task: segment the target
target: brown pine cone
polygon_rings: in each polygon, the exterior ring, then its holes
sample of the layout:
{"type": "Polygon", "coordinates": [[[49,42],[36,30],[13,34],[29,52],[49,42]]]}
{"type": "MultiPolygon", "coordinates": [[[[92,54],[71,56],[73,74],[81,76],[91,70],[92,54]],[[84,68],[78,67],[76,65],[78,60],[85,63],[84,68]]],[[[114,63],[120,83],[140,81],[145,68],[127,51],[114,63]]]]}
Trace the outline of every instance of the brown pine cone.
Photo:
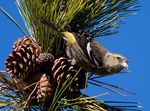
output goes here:
{"type": "Polygon", "coordinates": [[[51,98],[52,98],[56,89],[56,84],[54,84],[52,79],[50,78],[49,80],[49,84],[48,81],[48,77],[50,77],[46,72],[45,74],[44,72],[41,78],[40,77],[40,82],[37,88],[37,101],[38,103],[42,103],[45,97],[45,102],[51,98]],[[46,96],[45,94],[46,92],[46,96]]]}
{"type": "Polygon", "coordinates": [[[25,36],[22,40],[22,38],[17,39],[19,40],[15,42],[13,47],[12,54],[9,54],[8,58],[6,60],[5,65],[6,73],[11,73],[11,78],[12,76],[14,78],[16,75],[17,79],[21,79],[22,76],[24,80],[25,79],[26,79],[30,73],[34,72],[39,69],[38,64],[38,57],[41,52],[42,52],[41,47],[36,44],[30,40],[25,36]]]}
{"type": "Polygon", "coordinates": [[[50,53],[41,53],[38,58],[38,63],[40,66],[40,67],[45,69],[46,70],[51,70],[52,67],[54,63],[55,57],[50,53]]]}
{"type": "MultiPolygon", "coordinates": [[[[66,81],[69,76],[74,77],[78,70],[73,66],[71,64],[71,60],[67,58],[63,57],[59,57],[61,58],[55,60],[54,65],[53,65],[51,74],[55,83],[57,83],[59,82],[60,79],[61,81],[62,86],[66,81]]],[[[82,90],[85,86],[85,73],[81,71],[80,71],[71,84],[69,85],[68,90],[68,91],[73,92],[73,91],[76,92],[80,91],[81,88],[82,90]]]]}

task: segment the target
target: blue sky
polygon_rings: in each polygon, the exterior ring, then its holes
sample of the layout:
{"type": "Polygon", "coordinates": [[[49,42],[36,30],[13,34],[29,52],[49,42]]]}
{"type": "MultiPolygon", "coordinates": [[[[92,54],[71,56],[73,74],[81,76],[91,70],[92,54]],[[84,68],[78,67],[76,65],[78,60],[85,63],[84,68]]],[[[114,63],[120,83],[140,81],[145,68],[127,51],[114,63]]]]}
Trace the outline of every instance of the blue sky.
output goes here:
{"type": "MultiPolygon", "coordinates": [[[[150,50],[150,27],[149,29],[150,23],[150,15],[149,10],[150,12],[150,6],[149,8],[150,1],[142,0],[140,0],[140,5],[142,5],[141,10],[136,13],[138,14],[122,19],[127,23],[120,26],[118,34],[113,35],[95,39],[97,40],[106,48],[111,52],[118,53],[119,53],[125,56],[128,60],[132,59],[132,62],[129,63],[129,68],[132,72],[128,73],[115,75],[106,77],[99,79],[99,81],[100,81],[112,84],[126,89],[132,91],[136,93],[136,95],[131,94],[117,89],[116,90],[129,96],[130,97],[124,97],[102,88],[88,84],[88,89],[87,87],[86,94],[92,96],[93,96],[109,92],[109,94],[98,98],[96,99],[103,100],[116,100],[121,101],[140,102],[143,107],[143,108],[140,109],[143,111],[149,111],[150,89],[149,85],[150,83],[149,77],[150,78],[149,72],[150,64],[149,65],[150,59],[149,60],[150,50]]],[[[12,50],[12,47],[15,41],[20,37],[24,37],[24,35],[16,25],[11,21],[2,13],[0,11],[0,50],[1,54],[0,59],[0,70],[4,70],[4,62],[12,50]]],[[[28,32],[27,31],[21,18],[13,0],[7,1],[9,0],[1,0],[0,2],[0,6],[6,10],[22,27],[26,32],[28,32]]]]}

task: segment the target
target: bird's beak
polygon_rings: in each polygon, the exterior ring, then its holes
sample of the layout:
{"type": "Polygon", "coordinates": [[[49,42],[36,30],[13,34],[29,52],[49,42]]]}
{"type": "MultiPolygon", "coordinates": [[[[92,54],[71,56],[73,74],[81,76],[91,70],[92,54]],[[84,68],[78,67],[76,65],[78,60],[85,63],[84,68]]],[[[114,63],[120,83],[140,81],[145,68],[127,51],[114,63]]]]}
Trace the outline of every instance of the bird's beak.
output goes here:
{"type": "Polygon", "coordinates": [[[121,65],[125,68],[129,69],[128,68],[128,64],[125,62],[124,61],[121,65]]]}

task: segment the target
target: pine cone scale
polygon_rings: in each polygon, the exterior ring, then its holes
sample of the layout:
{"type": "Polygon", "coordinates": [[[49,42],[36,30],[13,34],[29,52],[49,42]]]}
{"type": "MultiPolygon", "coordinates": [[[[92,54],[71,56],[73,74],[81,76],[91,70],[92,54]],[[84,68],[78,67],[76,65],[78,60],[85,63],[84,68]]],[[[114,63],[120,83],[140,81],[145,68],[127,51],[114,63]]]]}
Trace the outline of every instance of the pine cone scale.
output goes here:
{"type": "MultiPolygon", "coordinates": [[[[59,83],[57,82],[61,81],[62,87],[66,81],[69,77],[72,77],[73,78],[77,72],[77,71],[74,66],[71,65],[71,60],[64,57],[60,57],[60,58],[55,60],[54,63],[53,67],[52,68],[51,76],[53,77],[54,81],[55,82],[59,83]]],[[[71,92],[76,91],[74,92],[78,91],[77,92],[81,90],[79,89],[83,89],[85,85],[85,73],[83,73],[79,72],[79,73],[72,82],[69,86],[67,90],[71,92]],[[81,75],[83,76],[78,76],[81,75]],[[77,82],[80,81],[82,82],[77,82]],[[82,84],[84,85],[81,85],[82,84]],[[79,87],[80,86],[82,87],[79,87]]]]}

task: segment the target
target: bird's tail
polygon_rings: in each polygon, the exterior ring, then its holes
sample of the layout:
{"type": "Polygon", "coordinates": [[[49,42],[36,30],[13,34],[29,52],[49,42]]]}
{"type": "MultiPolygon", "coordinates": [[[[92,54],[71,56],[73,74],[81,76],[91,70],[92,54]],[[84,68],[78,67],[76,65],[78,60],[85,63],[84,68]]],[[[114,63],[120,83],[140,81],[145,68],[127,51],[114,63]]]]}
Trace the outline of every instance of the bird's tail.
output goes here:
{"type": "Polygon", "coordinates": [[[44,19],[42,19],[41,22],[54,30],[60,33],[63,32],[64,32],[66,31],[58,27],[52,23],[48,21],[47,21],[44,19]]]}

